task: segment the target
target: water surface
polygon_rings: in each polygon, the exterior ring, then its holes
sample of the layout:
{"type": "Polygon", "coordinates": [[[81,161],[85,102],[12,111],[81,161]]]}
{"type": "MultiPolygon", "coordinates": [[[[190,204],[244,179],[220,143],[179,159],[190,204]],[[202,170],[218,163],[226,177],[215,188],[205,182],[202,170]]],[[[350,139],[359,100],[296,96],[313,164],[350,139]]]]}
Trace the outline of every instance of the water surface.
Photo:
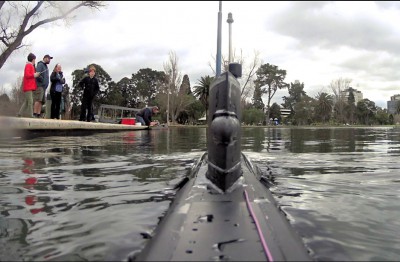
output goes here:
{"type": "MultiPolygon", "coordinates": [[[[30,139],[14,138],[0,141],[0,260],[47,261],[95,261],[126,260],[130,253],[140,251],[175,195],[172,188],[187,172],[206,149],[206,129],[192,127],[150,131],[146,130],[99,134],[87,136],[41,137],[30,139]]],[[[392,261],[400,258],[400,228],[399,179],[400,129],[394,128],[242,128],[242,151],[263,170],[271,169],[273,173],[270,190],[316,260],[347,261],[392,261]]]]}

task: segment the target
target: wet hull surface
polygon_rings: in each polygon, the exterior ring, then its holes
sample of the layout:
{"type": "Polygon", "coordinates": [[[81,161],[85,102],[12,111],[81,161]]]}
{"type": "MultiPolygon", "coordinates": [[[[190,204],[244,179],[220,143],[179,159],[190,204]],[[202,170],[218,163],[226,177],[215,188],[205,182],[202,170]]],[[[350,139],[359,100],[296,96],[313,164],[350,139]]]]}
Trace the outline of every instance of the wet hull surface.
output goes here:
{"type": "Polygon", "coordinates": [[[310,261],[311,259],[301,239],[293,229],[284,214],[278,209],[272,195],[261,181],[266,178],[254,167],[246,156],[242,154],[241,162],[243,175],[232,188],[231,192],[220,193],[209,181],[205,175],[207,171],[207,153],[205,153],[193,168],[190,177],[181,182],[181,188],[166,215],[161,221],[148,245],[138,254],[131,255],[130,261],[140,261],[144,260],[153,261],[288,261],[310,261]]]}

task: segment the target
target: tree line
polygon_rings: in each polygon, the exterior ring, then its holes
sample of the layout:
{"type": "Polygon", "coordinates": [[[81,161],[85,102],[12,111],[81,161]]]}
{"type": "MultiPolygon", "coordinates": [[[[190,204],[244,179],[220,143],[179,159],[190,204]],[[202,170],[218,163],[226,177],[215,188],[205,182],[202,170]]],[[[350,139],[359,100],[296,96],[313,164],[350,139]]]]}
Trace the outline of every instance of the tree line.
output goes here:
{"type": "MultiPolygon", "coordinates": [[[[320,92],[314,97],[309,97],[304,89],[304,84],[299,81],[289,84],[285,82],[286,70],[280,69],[275,65],[267,63],[262,65],[255,70],[254,80],[249,81],[254,88],[251,102],[242,92],[242,124],[249,125],[268,125],[270,119],[277,119],[281,123],[296,125],[312,125],[319,124],[340,125],[345,124],[380,125],[393,124],[393,116],[388,114],[387,110],[376,106],[374,102],[367,99],[363,99],[355,103],[354,89],[350,87],[350,79],[338,79],[331,82],[332,93],[320,92]],[[276,103],[270,104],[272,99],[278,89],[287,89],[288,95],[283,97],[283,102],[280,106],[276,103]],[[281,108],[290,109],[290,114],[284,118],[281,114],[281,108]],[[348,95],[344,96],[344,90],[348,90],[348,95]]],[[[171,50],[168,61],[164,63],[164,71],[159,71],[148,68],[140,69],[129,77],[125,77],[117,82],[113,81],[109,74],[100,65],[92,63],[97,68],[96,75],[99,81],[100,91],[94,102],[94,112],[97,112],[101,104],[106,104],[134,108],[141,108],[145,106],[158,105],[161,110],[158,119],[163,122],[169,121],[180,124],[198,124],[198,119],[207,114],[209,89],[215,77],[207,75],[201,77],[192,88],[188,74],[182,77],[178,67],[178,57],[171,50]]],[[[64,119],[78,119],[80,112],[81,99],[83,91],[78,84],[85,74],[85,69],[77,69],[72,72],[72,86],[65,85],[64,101],[66,102],[64,119]]],[[[1,114],[14,116],[23,101],[23,95],[18,82],[11,91],[11,97],[0,90],[1,114]]]]}

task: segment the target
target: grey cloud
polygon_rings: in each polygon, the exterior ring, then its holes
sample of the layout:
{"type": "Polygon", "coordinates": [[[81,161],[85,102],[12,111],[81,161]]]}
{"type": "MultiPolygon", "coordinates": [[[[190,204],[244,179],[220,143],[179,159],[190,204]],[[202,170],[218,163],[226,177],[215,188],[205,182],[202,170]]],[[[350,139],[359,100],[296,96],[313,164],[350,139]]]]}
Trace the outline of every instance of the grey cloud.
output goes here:
{"type": "Polygon", "coordinates": [[[400,2],[398,1],[376,1],[375,4],[379,7],[386,9],[391,8],[400,10],[400,2]]]}
{"type": "Polygon", "coordinates": [[[354,58],[345,61],[339,64],[340,67],[346,68],[350,71],[354,71],[359,72],[367,78],[371,78],[371,73],[376,76],[374,80],[381,81],[398,81],[400,78],[400,71],[397,69],[400,68],[400,60],[397,56],[392,56],[386,53],[381,54],[369,52],[370,53],[360,55],[354,58]]]}
{"type": "MultiPolygon", "coordinates": [[[[280,34],[292,37],[298,40],[302,47],[308,47],[319,46],[323,48],[337,48],[341,46],[350,46],[355,48],[373,51],[383,50],[395,53],[399,53],[398,45],[400,38],[386,24],[383,19],[379,20],[364,16],[361,11],[352,17],[345,17],[338,13],[332,11],[331,13],[326,11],[330,2],[296,2],[280,13],[276,13],[267,26],[271,29],[280,34]]],[[[356,2],[361,7],[363,2],[356,2]]]]}
{"type": "Polygon", "coordinates": [[[390,97],[392,95],[394,95],[393,90],[399,90],[398,93],[400,93],[399,86],[396,84],[390,84],[389,82],[389,84],[385,86],[380,88],[380,90],[385,91],[391,92],[389,93],[390,97]]]}

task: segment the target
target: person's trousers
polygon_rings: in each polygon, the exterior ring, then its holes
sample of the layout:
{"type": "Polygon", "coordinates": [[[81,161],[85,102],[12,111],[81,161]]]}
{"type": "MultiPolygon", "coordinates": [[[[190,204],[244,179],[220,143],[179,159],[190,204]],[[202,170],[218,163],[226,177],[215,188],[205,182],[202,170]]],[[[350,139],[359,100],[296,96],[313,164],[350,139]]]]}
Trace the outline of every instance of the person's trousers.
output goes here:
{"type": "Polygon", "coordinates": [[[51,102],[52,100],[51,107],[51,119],[59,119],[60,117],[60,113],[61,95],[62,93],[60,92],[52,91],[50,92],[51,98],[51,102]]]}
{"type": "Polygon", "coordinates": [[[143,118],[143,117],[136,115],[136,122],[143,124],[141,125],[143,126],[147,125],[146,124],[143,118]]]}
{"type": "Polygon", "coordinates": [[[92,103],[93,99],[89,97],[85,96],[83,96],[81,108],[80,119],[78,120],[83,121],[91,122],[90,121],[92,120],[92,103]]]}
{"type": "Polygon", "coordinates": [[[19,114],[20,115],[24,117],[28,117],[32,118],[33,116],[33,91],[26,91],[28,92],[24,92],[25,99],[20,109],[19,114]]]}

